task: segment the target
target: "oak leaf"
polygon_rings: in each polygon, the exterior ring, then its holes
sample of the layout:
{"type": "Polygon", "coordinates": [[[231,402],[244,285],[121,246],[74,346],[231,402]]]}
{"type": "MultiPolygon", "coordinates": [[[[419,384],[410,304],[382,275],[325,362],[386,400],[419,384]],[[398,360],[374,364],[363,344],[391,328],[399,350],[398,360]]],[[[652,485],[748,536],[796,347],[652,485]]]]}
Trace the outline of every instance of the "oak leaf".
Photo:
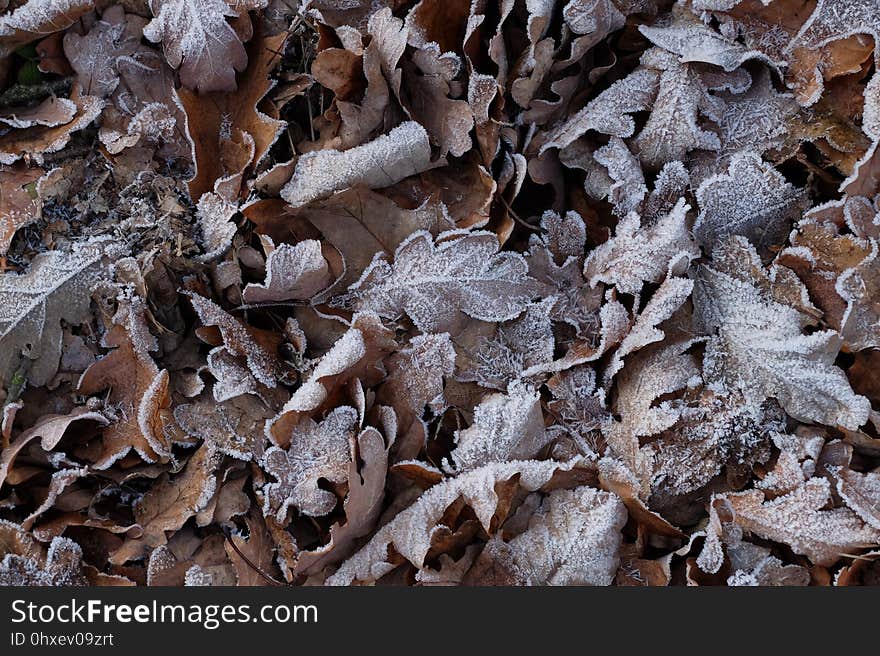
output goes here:
{"type": "Polygon", "coordinates": [[[520,255],[499,251],[496,235],[486,232],[461,233],[453,231],[439,236],[436,245],[429,232],[419,231],[400,243],[395,253],[394,264],[389,264],[380,253],[351,289],[357,310],[374,312],[385,318],[394,319],[405,312],[422,331],[429,332],[454,332],[461,327],[464,315],[484,321],[503,321],[515,318],[524,310],[533,295],[532,282],[527,273],[527,265],[520,255]]]}
{"type": "Polygon", "coordinates": [[[443,164],[443,160],[432,162],[428,134],[421,125],[413,121],[409,121],[365,144],[343,151],[329,149],[306,153],[299,158],[293,177],[281,191],[282,198],[295,207],[329,196],[333,193],[360,184],[373,188],[387,187],[411,176],[443,164]]]}
{"type": "Polygon", "coordinates": [[[146,462],[165,461],[171,456],[170,446],[165,435],[163,412],[170,403],[168,370],[160,370],[149,353],[158,348],[158,343],[147,327],[145,317],[146,305],[142,298],[135,297],[121,303],[103,340],[103,346],[114,349],[88,368],[80,378],[77,388],[80,394],[90,395],[109,390],[107,397],[109,408],[117,420],[101,433],[102,451],[94,464],[97,469],[105,469],[133,450],[146,462]]]}
{"type": "Polygon", "coordinates": [[[276,446],[270,447],[263,456],[261,466],[278,481],[264,486],[263,492],[265,496],[264,513],[273,515],[280,524],[286,524],[289,508],[295,508],[308,516],[322,516],[332,511],[338,501],[336,495],[318,487],[319,478],[335,483],[344,483],[347,479],[359,415],[354,408],[344,406],[335,409],[319,423],[304,417],[294,428],[290,436],[290,443],[286,451],[276,446]]]}
{"type": "Polygon", "coordinates": [[[55,375],[61,354],[62,334],[62,321],[72,324],[80,323],[87,319],[92,288],[100,279],[105,265],[103,258],[119,251],[106,242],[98,240],[84,243],[68,252],[50,251],[34,258],[27,272],[21,274],[3,273],[0,278],[0,377],[8,380],[23,363],[27,365],[28,379],[36,386],[43,386],[55,375]]]}
{"type": "Polygon", "coordinates": [[[236,88],[235,71],[242,71],[246,67],[248,60],[244,47],[235,31],[227,21],[227,17],[237,17],[241,13],[237,6],[232,6],[224,0],[150,0],[149,5],[154,17],[143,29],[144,37],[155,43],[162,43],[166,58],[172,67],[180,70],[181,81],[188,87],[204,92],[217,91],[232,91],[236,88]]]}
{"type": "Polygon", "coordinates": [[[492,463],[463,473],[433,486],[420,496],[417,501],[397,515],[374,534],[370,541],[350,558],[342,563],[339,568],[325,583],[332,585],[346,585],[356,581],[367,583],[375,581],[395,568],[394,559],[390,559],[390,554],[398,554],[418,568],[423,568],[426,555],[431,550],[432,537],[444,528],[441,523],[445,511],[460,498],[472,508],[481,526],[489,532],[496,526],[494,519],[500,508],[496,485],[509,482],[527,491],[537,490],[551,481],[556,473],[573,473],[584,466],[578,459],[565,463],[546,461],[514,461],[506,463],[492,463]]]}
{"type": "Polygon", "coordinates": [[[82,16],[93,9],[95,4],[93,0],[29,0],[18,5],[12,13],[0,17],[0,57],[6,57],[19,47],[48,34],[68,28],[82,16]]]}
{"type": "MultiPolygon", "coordinates": [[[[694,302],[697,319],[702,330],[710,335],[704,360],[704,371],[709,381],[718,381],[742,391],[748,402],[761,403],[767,397],[776,398],[790,416],[806,421],[846,426],[853,430],[868,420],[869,400],[854,393],[843,372],[832,364],[841,342],[833,331],[818,331],[806,336],[802,330],[813,321],[810,317],[798,309],[773,298],[770,282],[753,247],[740,236],[727,241],[728,256],[720,268],[704,265],[698,271],[695,283],[694,302]]],[[[716,259],[720,259],[725,251],[716,251],[716,259]]]]}
{"type": "MultiPolygon", "coordinates": [[[[584,486],[573,490],[555,490],[547,496],[530,520],[527,530],[506,543],[497,537],[490,540],[474,564],[474,572],[491,568],[491,578],[482,581],[478,575],[474,582],[495,585],[610,585],[617,570],[622,537],[620,532],[627,519],[627,512],[622,502],[613,494],[584,486]]],[[[471,579],[473,572],[464,580],[471,579]]]]}

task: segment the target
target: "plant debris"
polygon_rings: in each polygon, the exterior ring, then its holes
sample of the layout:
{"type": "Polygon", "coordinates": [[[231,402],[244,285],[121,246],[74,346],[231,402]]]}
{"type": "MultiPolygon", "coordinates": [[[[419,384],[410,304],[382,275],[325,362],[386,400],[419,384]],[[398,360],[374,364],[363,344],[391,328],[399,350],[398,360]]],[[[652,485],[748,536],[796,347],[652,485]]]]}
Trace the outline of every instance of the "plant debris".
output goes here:
{"type": "Polygon", "coordinates": [[[0,572],[2,585],[871,585],[880,583],[880,292],[880,25],[876,0],[604,0],[529,1],[151,0],[14,0],[0,15],[0,572]]]}

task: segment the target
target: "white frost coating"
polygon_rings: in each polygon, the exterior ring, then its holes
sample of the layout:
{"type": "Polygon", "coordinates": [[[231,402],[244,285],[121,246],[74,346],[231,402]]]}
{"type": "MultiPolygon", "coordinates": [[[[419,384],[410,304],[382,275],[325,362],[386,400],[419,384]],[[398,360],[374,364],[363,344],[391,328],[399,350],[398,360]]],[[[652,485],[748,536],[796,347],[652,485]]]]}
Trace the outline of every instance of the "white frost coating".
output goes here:
{"type": "Polygon", "coordinates": [[[770,247],[784,242],[793,221],[798,220],[809,205],[809,199],[805,192],[786,182],[784,177],[768,164],[764,164],[758,154],[753,152],[744,152],[733,155],[727,172],[710,177],[701,183],[696,193],[700,211],[693,229],[697,240],[704,246],[710,249],[730,234],[745,236],[762,253],[767,253],[770,247]]]}
{"type": "Polygon", "coordinates": [[[752,490],[723,496],[734,512],[734,522],[741,527],[763,538],[789,545],[795,553],[805,555],[816,565],[831,566],[845,555],[862,548],[875,547],[880,543],[880,531],[867,525],[851,510],[846,508],[823,509],[831,498],[830,484],[826,478],[813,478],[789,494],[765,502],[763,492],[752,490]]]}
{"type": "Polygon", "coordinates": [[[321,251],[321,243],[316,240],[304,240],[294,245],[282,244],[270,252],[266,261],[266,275],[265,284],[249,284],[244,288],[243,299],[248,303],[275,302],[293,300],[307,300],[326,287],[332,282],[328,264],[321,251]]]}
{"type": "Polygon", "coordinates": [[[366,355],[366,346],[362,332],[356,328],[351,328],[336,341],[333,346],[321,359],[308,378],[294,393],[283,408],[279,416],[289,412],[309,411],[317,407],[326,397],[327,391],[322,383],[322,379],[337,375],[345,371],[366,355]]]}
{"type": "Polygon", "coordinates": [[[120,58],[132,56],[140,48],[142,29],[147,20],[134,14],[126,14],[122,5],[115,5],[104,10],[99,20],[83,36],[75,31],[66,32],[63,39],[64,52],[77,76],[77,80],[86,94],[104,98],[110,96],[119,85],[120,79],[117,63],[120,58]]]}
{"type": "Polygon", "coordinates": [[[319,424],[306,417],[295,426],[288,451],[275,446],[269,448],[264,455],[262,464],[265,470],[278,480],[264,486],[264,514],[273,516],[282,525],[286,524],[288,511],[293,506],[308,516],[322,516],[332,511],[338,501],[336,495],[318,487],[320,477],[337,484],[348,480],[353,441],[358,427],[358,412],[352,407],[344,406],[335,409],[319,424]]]}
{"type": "Polygon", "coordinates": [[[80,17],[94,7],[94,0],[28,0],[9,14],[0,17],[0,57],[6,57],[16,48],[43,35],[66,29],[80,17]]]}
{"type": "Polygon", "coordinates": [[[660,71],[659,89],[648,120],[634,142],[642,162],[652,168],[659,168],[668,161],[683,161],[688,152],[695,149],[718,151],[722,145],[714,132],[702,129],[698,117],[702,115],[717,120],[723,110],[723,102],[709,93],[709,88],[693,65],[680,63],[674,54],[653,47],[643,55],[641,64],[660,71]]]}
{"type": "Polygon", "coordinates": [[[623,368],[623,359],[628,355],[652,343],[660,341],[665,337],[665,333],[656,326],[670,318],[673,314],[689,297],[693,289],[693,282],[687,279],[679,278],[668,278],[657,290],[636,320],[631,330],[623,340],[618,348],[604,373],[604,379],[607,386],[616,373],[623,368]]]}
{"type": "Polygon", "coordinates": [[[788,46],[788,51],[792,52],[798,48],[817,49],[833,41],[841,40],[857,34],[871,34],[876,42],[880,41],[880,14],[876,0],[848,0],[844,2],[837,0],[818,0],[816,7],[811,15],[788,46]]]}
{"type": "Polygon", "coordinates": [[[181,81],[188,87],[203,92],[236,90],[235,72],[244,70],[247,64],[247,55],[245,49],[231,25],[226,21],[226,17],[234,17],[240,14],[224,0],[149,0],[150,8],[155,18],[143,29],[144,37],[155,43],[162,42],[167,61],[174,68],[180,68],[181,81]]]}
{"type": "MultiPolygon", "coordinates": [[[[145,439],[157,454],[164,456],[170,455],[170,451],[166,445],[156,439],[156,435],[161,433],[161,425],[156,426],[156,410],[160,406],[161,400],[167,393],[169,382],[169,376],[168,371],[164,369],[158,372],[147,388],[139,402],[137,413],[137,425],[145,439]]],[[[150,461],[146,456],[145,460],[150,461]]]]}
{"type": "Polygon", "coordinates": [[[223,346],[219,346],[209,351],[206,360],[207,370],[216,379],[211,392],[218,403],[232,399],[243,394],[259,395],[259,384],[244,363],[240,362],[230,351],[223,346]]]}
{"type": "MultiPolygon", "coordinates": [[[[551,312],[557,299],[551,296],[537,303],[531,304],[521,316],[511,321],[498,324],[491,335],[482,334],[477,340],[467,339],[468,329],[455,341],[458,352],[456,379],[465,382],[477,382],[482,386],[505,391],[510,383],[521,378],[525,370],[544,366],[552,361],[555,344],[551,318],[551,312]]],[[[480,330],[485,324],[474,325],[474,330],[480,330]]]]}
{"type": "Polygon", "coordinates": [[[418,231],[402,242],[396,251],[393,265],[388,263],[381,254],[377,255],[358,281],[351,287],[357,310],[374,312],[385,318],[394,319],[405,311],[421,331],[435,333],[446,332],[455,333],[461,326],[461,313],[480,320],[493,322],[510,320],[520,315],[534,294],[534,281],[527,276],[528,265],[520,254],[500,251],[497,236],[488,232],[447,232],[438,236],[436,247],[430,232],[418,231]]]}
{"type": "Polygon", "coordinates": [[[792,94],[785,94],[777,92],[772,83],[769,71],[762,71],[756,75],[751,87],[747,92],[734,95],[724,93],[725,103],[724,111],[718,122],[723,153],[731,153],[743,150],[753,150],[761,154],[769,149],[781,146],[784,142],[787,134],[786,125],[800,110],[792,94]]]}
{"type": "Polygon", "coordinates": [[[593,250],[587,258],[584,268],[584,276],[592,287],[601,282],[616,286],[619,292],[636,295],[641,291],[644,282],[659,282],[669,275],[681,274],[685,271],[690,261],[699,257],[699,249],[694,242],[687,225],[687,213],[690,208],[681,198],[672,210],[653,225],[645,227],[637,214],[631,213],[618,223],[614,237],[593,250]]]}
{"type": "Polygon", "coordinates": [[[42,127],[46,131],[40,135],[41,139],[35,146],[35,151],[30,144],[35,144],[36,140],[31,140],[19,142],[12,138],[10,143],[17,148],[4,150],[0,145],[0,163],[10,165],[27,155],[33,157],[37,163],[42,163],[43,159],[42,154],[58,152],[69,142],[71,133],[82,129],[86,127],[101,114],[105,104],[104,100],[91,96],[80,96],[78,99],[77,114],[70,122],[54,128],[42,127]]]}
{"type": "Polygon", "coordinates": [[[739,43],[725,37],[703,24],[694,20],[687,20],[665,27],[658,27],[643,25],[639,26],[639,31],[655,45],[679,56],[682,63],[701,62],[717,65],[729,72],[738,68],[747,60],[758,59],[772,66],[779,66],[785,62],[774,62],[761,51],[751,50],[739,43]]]}
{"type": "Polygon", "coordinates": [[[14,128],[25,128],[38,125],[52,127],[69,123],[75,116],[78,106],[70,99],[50,97],[34,107],[22,108],[10,108],[0,112],[0,122],[14,128]]]}
{"type": "Polygon", "coordinates": [[[552,131],[540,152],[550,148],[564,148],[591,130],[610,135],[625,138],[632,136],[635,130],[635,122],[628,114],[650,109],[657,93],[660,76],[657,71],[640,68],[622,80],[616,82],[558,128],[552,131]]]}
{"type": "Polygon", "coordinates": [[[219,330],[223,339],[225,348],[232,354],[245,360],[250,371],[257,380],[268,387],[273,388],[277,387],[278,367],[277,359],[258,344],[248,331],[247,327],[237,319],[226,312],[212,301],[192,292],[184,292],[189,298],[202,323],[207,326],[216,326],[219,330]]]}
{"type": "Polygon", "coordinates": [[[647,190],[643,173],[637,158],[632,154],[626,144],[621,138],[612,136],[607,145],[597,150],[593,155],[596,161],[607,169],[609,175],[613,182],[609,189],[608,195],[609,199],[614,205],[615,213],[622,217],[638,209],[647,194],[647,190]]]}
{"type": "MultiPolygon", "coordinates": [[[[20,540],[30,547],[25,553],[6,553],[0,564],[0,586],[87,586],[88,582],[82,570],[82,548],[70,538],[54,537],[44,555],[41,547],[31,544],[30,536],[25,537],[20,540]]],[[[15,524],[4,522],[7,526],[18,529],[15,524]]]]}
{"type": "Polygon", "coordinates": [[[249,461],[258,457],[262,452],[264,438],[263,431],[264,420],[268,411],[263,404],[252,396],[244,394],[228,403],[215,403],[206,398],[190,404],[177,405],[173,412],[175,420],[188,435],[198,438],[209,444],[210,448],[228,456],[244,461],[249,461]]]}
{"type": "Polygon", "coordinates": [[[581,35],[595,35],[597,42],[605,37],[609,33],[623,27],[626,18],[617,5],[621,6],[630,11],[638,11],[637,2],[629,2],[623,3],[610,0],[570,0],[563,9],[563,16],[567,24],[574,33],[581,35]]]}
{"type": "Polygon", "coordinates": [[[504,463],[491,463],[439,483],[428,489],[415,503],[399,513],[378,531],[369,542],[350,558],[325,582],[329,585],[349,585],[354,581],[373,582],[396,567],[388,561],[388,548],[392,547],[420,570],[424,565],[424,560],[429,550],[432,536],[439,528],[438,523],[448,506],[460,497],[469,505],[484,528],[488,531],[499,500],[495,491],[495,485],[519,474],[519,486],[527,491],[535,491],[548,482],[557,471],[569,471],[584,464],[584,460],[577,458],[565,463],[550,461],[515,461],[504,463]]]}
{"type": "Polygon", "coordinates": [[[196,215],[201,233],[203,246],[207,252],[199,259],[203,261],[209,261],[224,254],[230,246],[237,229],[236,224],[230,220],[239,209],[237,202],[231,202],[220,195],[212,192],[201,194],[196,207],[196,215]]]}
{"type": "Polygon", "coordinates": [[[848,303],[842,318],[840,332],[843,339],[852,350],[880,347],[880,309],[875,300],[880,292],[880,269],[878,269],[878,242],[873,239],[869,241],[871,249],[870,254],[855,266],[842,272],[835,283],[835,291],[848,303]]]}
{"type": "Polygon", "coordinates": [[[101,260],[109,244],[96,240],[81,245],[69,253],[53,251],[38,255],[33,260],[27,273],[21,274],[3,273],[0,277],[0,378],[8,380],[18,366],[19,357],[23,353],[31,360],[28,380],[35,386],[45,385],[55,374],[61,353],[62,335],[61,320],[75,325],[83,321],[88,314],[91,290],[98,281],[102,271],[101,260]]]}
{"type": "Polygon", "coordinates": [[[495,561],[494,567],[503,570],[509,578],[505,583],[515,585],[586,585],[603,586],[612,584],[619,562],[619,551],[622,540],[621,530],[627,519],[627,512],[620,498],[611,493],[584,486],[573,490],[556,490],[546,497],[531,519],[527,530],[507,543],[496,537],[488,543],[477,563],[478,568],[485,560],[495,561]]]}
{"type": "Polygon", "coordinates": [[[656,398],[683,389],[698,372],[694,357],[685,353],[690,343],[684,342],[671,345],[640,355],[636,367],[624,369],[617,382],[617,399],[615,407],[622,421],[603,424],[602,429],[611,442],[618,433],[622,439],[655,435],[676,423],[681,415],[682,409],[667,402],[655,404],[656,398]]]}
{"type": "MultiPolygon", "coordinates": [[[[742,261],[747,255],[742,255],[730,264],[732,271],[720,271],[704,265],[697,272],[694,291],[695,321],[699,329],[715,335],[708,341],[704,361],[706,380],[723,382],[742,391],[749,402],[758,403],[769,397],[776,398],[789,415],[801,421],[844,426],[854,431],[867,421],[870,408],[869,400],[854,393],[843,371],[833,365],[841,340],[834,331],[826,330],[804,335],[802,331],[809,319],[795,309],[774,300],[771,295],[749,280],[736,277],[750,275],[742,261]]],[[[754,250],[742,237],[734,237],[727,243],[751,256],[753,262],[760,262],[754,250]]],[[[716,261],[722,252],[716,251],[716,261]]]]}
{"type": "Polygon", "coordinates": [[[452,452],[451,458],[457,470],[466,470],[496,462],[533,458],[537,456],[550,440],[545,430],[539,395],[534,389],[520,382],[510,384],[508,394],[493,394],[485,398],[475,410],[473,424],[468,428],[455,433],[456,448],[452,452]]]}
{"type": "Polygon", "coordinates": [[[343,151],[327,149],[304,154],[299,158],[292,178],[281,191],[281,197],[293,206],[298,207],[311,201],[326,197],[337,191],[350,187],[356,183],[375,189],[392,185],[409,176],[418,174],[444,162],[432,163],[428,134],[421,125],[409,120],[371,142],[343,151]]]}
{"type": "Polygon", "coordinates": [[[30,531],[34,523],[42,514],[52,508],[61,493],[71,484],[75,481],[89,474],[89,467],[82,467],[80,468],[72,468],[62,469],[53,473],[47,490],[46,495],[41,504],[22,521],[22,529],[30,531]]]}
{"type": "Polygon", "coordinates": [[[829,467],[836,481],[836,489],[844,501],[862,520],[875,529],[880,531],[880,472],[860,473],[847,468],[835,467],[829,467]]]}
{"type": "Polygon", "coordinates": [[[444,378],[452,375],[455,364],[456,352],[448,334],[442,333],[435,335],[417,335],[411,339],[409,345],[403,348],[384,362],[388,375],[382,387],[380,399],[393,405],[398,413],[405,412],[411,413],[412,417],[398,417],[402,424],[422,415],[425,405],[429,404],[435,409],[446,407],[443,398],[444,378]]]}

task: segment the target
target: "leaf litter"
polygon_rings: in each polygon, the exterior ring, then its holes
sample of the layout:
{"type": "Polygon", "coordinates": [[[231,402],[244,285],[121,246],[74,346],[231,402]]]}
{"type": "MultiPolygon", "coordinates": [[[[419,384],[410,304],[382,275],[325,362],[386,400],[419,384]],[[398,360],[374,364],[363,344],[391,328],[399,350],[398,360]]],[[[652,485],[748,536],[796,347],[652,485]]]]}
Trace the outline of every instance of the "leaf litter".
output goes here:
{"type": "Polygon", "coordinates": [[[186,0],[96,3],[73,0],[21,0],[0,14],[0,51],[5,73],[0,105],[0,585],[872,585],[880,580],[880,386],[873,368],[880,345],[880,94],[876,1],[672,0],[475,3],[447,13],[428,0],[397,3],[186,0]]]}

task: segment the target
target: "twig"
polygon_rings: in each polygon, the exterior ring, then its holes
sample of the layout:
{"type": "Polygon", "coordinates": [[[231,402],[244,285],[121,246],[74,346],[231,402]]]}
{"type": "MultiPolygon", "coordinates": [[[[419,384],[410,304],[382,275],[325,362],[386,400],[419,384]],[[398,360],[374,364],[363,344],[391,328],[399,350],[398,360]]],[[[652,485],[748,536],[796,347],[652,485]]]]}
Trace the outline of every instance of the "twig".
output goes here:
{"type": "Polygon", "coordinates": [[[228,529],[224,527],[224,532],[226,540],[241,559],[252,569],[257,573],[271,585],[276,586],[286,586],[286,584],[277,580],[251,561],[238,547],[232,539],[228,529]]]}

